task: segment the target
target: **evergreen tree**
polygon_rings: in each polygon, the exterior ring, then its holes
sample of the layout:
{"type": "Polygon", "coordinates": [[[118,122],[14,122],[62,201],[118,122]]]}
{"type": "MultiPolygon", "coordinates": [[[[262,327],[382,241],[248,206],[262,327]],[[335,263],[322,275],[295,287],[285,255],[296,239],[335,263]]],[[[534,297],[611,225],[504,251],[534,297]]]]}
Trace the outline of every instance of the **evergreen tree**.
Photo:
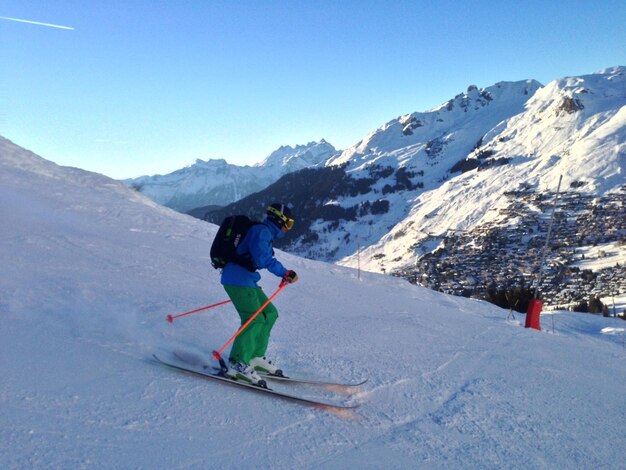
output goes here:
{"type": "Polygon", "coordinates": [[[589,306],[586,300],[583,300],[572,308],[574,312],[579,312],[588,313],[589,311],[589,306]]]}
{"type": "Polygon", "coordinates": [[[588,305],[589,309],[588,311],[591,313],[595,314],[599,314],[603,312],[604,305],[597,296],[595,296],[590,298],[588,305]]]}

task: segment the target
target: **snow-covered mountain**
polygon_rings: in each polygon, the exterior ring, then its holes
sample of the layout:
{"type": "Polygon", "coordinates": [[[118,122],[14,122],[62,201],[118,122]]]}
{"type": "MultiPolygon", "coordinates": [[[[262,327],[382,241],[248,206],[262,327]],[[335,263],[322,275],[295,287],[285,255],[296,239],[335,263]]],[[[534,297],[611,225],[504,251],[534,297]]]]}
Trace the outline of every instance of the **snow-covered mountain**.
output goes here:
{"type": "Polygon", "coordinates": [[[124,181],[158,203],[182,212],[204,206],[222,206],[240,199],[250,194],[263,189],[286,173],[321,164],[337,153],[336,149],[323,139],[319,142],[312,142],[306,145],[290,146],[282,146],[271,154],[263,161],[252,166],[242,166],[230,164],[222,159],[212,159],[207,161],[197,160],[195,164],[165,175],[144,176],[124,181]]]}
{"type": "Polygon", "coordinates": [[[537,81],[502,82],[482,90],[474,86],[434,110],[402,116],[385,124],[354,146],[328,161],[325,167],[285,175],[278,183],[208,216],[214,222],[219,222],[226,213],[236,211],[259,217],[254,212],[273,200],[282,200],[294,206],[298,220],[293,232],[283,243],[285,249],[301,255],[380,272],[395,271],[415,262],[417,257],[434,250],[454,231],[472,229],[487,222],[495,223],[499,213],[510,201],[507,195],[522,188],[534,192],[556,191],[559,176],[564,175],[562,190],[595,196],[604,195],[625,185],[626,108],[625,67],[614,67],[594,74],[560,79],[542,88],[537,81]]]}
{"type": "MultiPolygon", "coordinates": [[[[436,176],[442,177],[446,175],[446,171],[457,161],[459,155],[467,155],[477,144],[484,134],[500,122],[521,112],[527,100],[542,86],[535,79],[516,82],[501,82],[484,89],[480,89],[474,85],[470,85],[465,93],[461,93],[435,109],[427,112],[417,112],[394,119],[368,135],[358,143],[331,160],[327,164],[335,164],[348,163],[351,170],[374,164],[385,166],[390,165],[394,167],[403,166],[417,167],[416,162],[423,159],[430,163],[430,167],[438,165],[436,176]]],[[[428,166],[420,164],[418,170],[429,170],[428,166]]],[[[429,176],[427,180],[436,179],[429,176]]]]}
{"type": "MultiPolygon", "coordinates": [[[[523,319],[507,319],[508,312],[487,303],[443,295],[393,278],[308,260],[277,251],[277,256],[301,277],[274,300],[280,314],[268,353],[292,374],[349,379],[368,377],[368,383],[351,395],[304,386],[291,386],[292,393],[326,397],[361,405],[356,412],[333,414],[203,380],[158,366],[150,358],[153,351],[181,350],[210,360],[210,351],[224,343],[239,326],[238,317],[229,305],[167,323],[165,317],[225,299],[218,272],[210,268],[209,248],[216,227],[158,205],[119,182],[78,169],[60,167],[0,138],[0,371],[0,467],[10,469],[35,468],[241,468],[243,462],[260,469],[357,468],[620,468],[625,460],[624,394],[620,392],[626,379],[623,343],[624,321],[559,311],[543,319],[545,332],[522,329],[523,319]]],[[[262,284],[268,294],[276,289],[278,279],[265,271],[262,284]]]]}
{"type": "Polygon", "coordinates": [[[298,145],[294,148],[290,146],[282,146],[273,152],[264,160],[254,165],[255,168],[261,169],[265,172],[274,175],[281,175],[306,168],[313,167],[323,164],[338,153],[336,149],[329,143],[323,139],[318,142],[312,142],[306,145],[298,145]]]}
{"type": "MultiPolygon", "coordinates": [[[[578,192],[598,196],[618,190],[626,184],[626,67],[616,67],[593,74],[557,80],[538,90],[525,104],[522,112],[501,122],[481,136],[475,148],[451,172],[447,160],[441,180],[427,191],[402,192],[391,196],[392,211],[396,213],[396,225],[362,254],[361,261],[371,270],[396,269],[414,261],[414,254],[427,251],[421,242],[432,243],[427,234],[445,235],[460,230],[469,230],[481,224],[497,222],[498,210],[510,203],[506,194],[523,188],[534,191],[556,191],[559,178],[563,174],[561,191],[578,192]]],[[[428,165],[428,158],[417,156],[417,164],[412,149],[406,147],[395,153],[402,165],[428,165]]],[[[354,256],[344,259],[345,264],[356,265],[354,256]]]]}

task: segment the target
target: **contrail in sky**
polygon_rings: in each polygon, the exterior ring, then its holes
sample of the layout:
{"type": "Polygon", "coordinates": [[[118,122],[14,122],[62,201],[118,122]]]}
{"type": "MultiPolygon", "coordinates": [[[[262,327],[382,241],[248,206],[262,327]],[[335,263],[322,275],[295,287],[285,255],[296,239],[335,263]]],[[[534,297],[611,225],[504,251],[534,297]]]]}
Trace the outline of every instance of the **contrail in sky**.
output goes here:
{"type": "Polygon", "coordinates": [[[0,19],[24,23],[37,25],[68,30],[74,30],[74,28],[72,27],[65,26],[53,24],[38,22],[29,20],[13,18],[0,16],[0,19]]]}

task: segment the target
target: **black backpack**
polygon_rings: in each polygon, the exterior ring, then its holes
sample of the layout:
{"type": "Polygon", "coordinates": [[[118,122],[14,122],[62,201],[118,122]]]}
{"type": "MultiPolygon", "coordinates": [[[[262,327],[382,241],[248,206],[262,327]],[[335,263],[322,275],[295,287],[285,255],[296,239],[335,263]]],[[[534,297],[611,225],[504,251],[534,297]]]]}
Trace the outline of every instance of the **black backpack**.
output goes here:
{"type": "Polygon", "coordinates": [[[218,230],[211,247],[210,254],[212,264],[214,268],[219,269],[223,268],[228,262],[233,262],[242,266],[250,271],[257,271],[249,255],[239,255],[235,252],[239,244],[244,238],[251,227],[260,222],[256,222],[243,215],[234,215],[225,218],[218,230]]]}

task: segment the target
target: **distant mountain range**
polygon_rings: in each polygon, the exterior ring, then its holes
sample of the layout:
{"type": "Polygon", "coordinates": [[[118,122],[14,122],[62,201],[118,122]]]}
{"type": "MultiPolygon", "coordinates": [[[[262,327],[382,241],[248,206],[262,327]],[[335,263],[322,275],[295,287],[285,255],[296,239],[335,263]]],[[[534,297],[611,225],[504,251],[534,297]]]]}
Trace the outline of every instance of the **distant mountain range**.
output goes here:
{"type": "MultiPolygon", "coordinates": [[[[164,177],[146,177],[133,181],[146,195],[157,194],[168,206],[185,210],[201,199],[213,207],[195,211],[196,216],[218,223],[229,213],[240,212],[261,218],[265,204],[278,200],[291,204],[298,216],[295,228],[280,246],[303,256],[337,262],[370,270],[390,272],[401,270],[426,253],[432,252],[454,232],[471,230],[483,224],[497,222],[499,210],[510,204],[506,194],[516,191],[555,191],[559,176],[563,175],[563,190],[600,196],[617,190],[625,184],[626,156],[626,67],[618,66],[587,75],[560,79],[543,86],[536,81],[500,82],[484,89],[473,85],[435,109],[401,116],[381,126],[352,147],[340,152],[324,141],[292,149],[286,146],[255,167],[237,167],[221,161],[202,162],[164,177]]],[[[510,218],[502,223],[516,223],[510,218]]]]}
{"type": "Polygon", "coordinates": [[[144,176],[124,181],[158,203],[182,212],[186,212],[204,206],[223,206],[238,200],[252,193],[262,190],[286,173],[322,164],[337,153],[336,149],[323,139],[319,142],[312,142],[306,145],[299,145],[294,148],[290,146],[282,146],[260,163],[250,166],[242,166],[230,164],[223,159],[214,159],[206,161],[198,160],[192,165],[166,175],[144,176]]]}

